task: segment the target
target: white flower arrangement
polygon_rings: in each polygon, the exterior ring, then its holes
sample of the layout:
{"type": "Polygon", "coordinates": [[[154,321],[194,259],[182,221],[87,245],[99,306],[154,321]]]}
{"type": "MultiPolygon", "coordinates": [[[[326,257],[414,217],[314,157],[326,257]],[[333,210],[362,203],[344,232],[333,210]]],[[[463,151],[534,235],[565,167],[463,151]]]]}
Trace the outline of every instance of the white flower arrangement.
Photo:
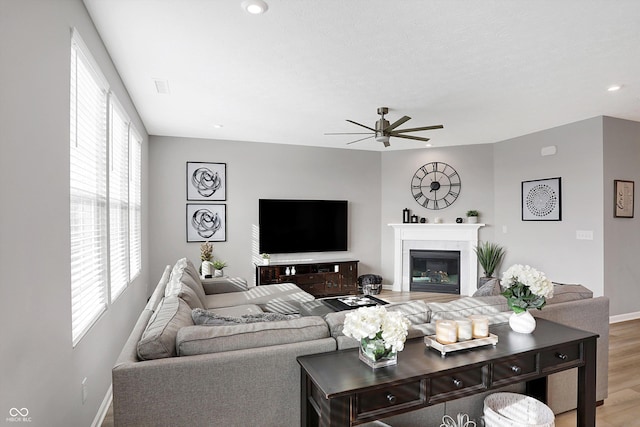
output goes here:
{"type": "Polygon", "coordinates": [[[373,306],[371,307],[362,307],[346,314],[343,330],[344,335],[357,339],[363,343],[368,340],[382,340],[386,349],[394,352],[403,351],[410,323],[400,312],[389,312],[382,306],[373,306]]]}
{"type": "Polygon", "coordinates": [[[527,265],[516,264],[508,268],[503,274],[501,285],[506,289],[502,294],[507,298],[510,309],[517,313],[521,313],[530,308],[542,309],[546,303],[546,298],[553,297],[554,287],[550,280],[546,278],[545,274],[527,265]]]}

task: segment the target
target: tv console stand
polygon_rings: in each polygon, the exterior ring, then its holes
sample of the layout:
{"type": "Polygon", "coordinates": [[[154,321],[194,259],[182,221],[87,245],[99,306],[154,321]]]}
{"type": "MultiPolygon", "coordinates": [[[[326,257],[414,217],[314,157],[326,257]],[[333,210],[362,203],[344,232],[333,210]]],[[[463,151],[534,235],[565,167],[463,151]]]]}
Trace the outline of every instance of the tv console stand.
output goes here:
{"type": "Polygon", "coordinates": [[[326,260],[315,262],[310,261],[300,262],[273,262],[268,265],[256,265],[256,282],[258,286],[271,284],[286,283],[294,283],[303,290],[317,297],[357,294],[358,260],[326,260]],[[290,271],[287,276],[287,269],[290,271]]]}

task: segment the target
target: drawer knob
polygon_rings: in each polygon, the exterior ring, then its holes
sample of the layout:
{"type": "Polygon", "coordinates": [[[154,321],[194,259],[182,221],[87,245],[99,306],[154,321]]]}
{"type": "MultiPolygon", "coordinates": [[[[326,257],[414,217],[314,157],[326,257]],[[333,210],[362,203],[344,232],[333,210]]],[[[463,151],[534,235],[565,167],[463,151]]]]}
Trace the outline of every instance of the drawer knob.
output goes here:
{"type": "Polygon", "coordinates": [[[456,388],[461,388],[463,385],[463,381],[462,381],[458,379],[454,378],[453,380],[453,384],[454,384],[456,388]]]}
{"type": "Polygon", "coordinates": [[[390,393],[389,392],[386,396],[387,399],[390,404],[395,404],[396,400],[396,396],[390,393]]]}
{"type": "Polygon", "coordinates": [[[567,360],[568,358],[569,357],[565,354],[561,353],[556,353],[557,358],[559,358],[561,360],[567,360]]]}
{"type": "Polygon", "coordinates": [[[511,367],[512,372],[516,374],[520,374],[521,372],[521,368],[519,366],[515,365],[511,367]]]}

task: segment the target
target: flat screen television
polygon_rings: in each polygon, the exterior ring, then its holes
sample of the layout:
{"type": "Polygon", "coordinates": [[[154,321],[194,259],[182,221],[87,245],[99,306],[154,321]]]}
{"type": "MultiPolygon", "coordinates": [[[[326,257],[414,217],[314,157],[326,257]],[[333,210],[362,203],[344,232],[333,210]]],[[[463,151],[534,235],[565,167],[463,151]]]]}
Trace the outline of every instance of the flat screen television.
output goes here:
{"type": "Polygon", "coordinates": [[[312,252],[347,251],[348,224],[348,202],[344,200],[302,200],[280,199],[259,199],[259,253],[287,253],[312,252]]]}

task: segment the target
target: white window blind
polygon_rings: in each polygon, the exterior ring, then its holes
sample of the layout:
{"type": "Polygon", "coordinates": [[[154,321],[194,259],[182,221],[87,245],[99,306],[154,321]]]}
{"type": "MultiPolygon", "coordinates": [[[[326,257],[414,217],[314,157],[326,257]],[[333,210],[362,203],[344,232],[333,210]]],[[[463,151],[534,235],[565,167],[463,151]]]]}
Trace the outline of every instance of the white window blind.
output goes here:
{"type": "Polygon", "coordinates": [[[106,308],[107,258],[107,204],[106,157],[107,95],[108,88],[104,79],[100,74],[79,36],[74,32],[72,39],[71,55],[70,104],[70,220],[72,324],[72,338],[74,347],[106,308]]]}
{"type": "Polygon", "coordinates": [[[130,127],[129,139],[130,161],[129,186],[129,238],[130,280],[137,276],[141,271],[142,264],[141,259],[141,245],[142,237],[141,214],[141,167],[142,155],[141,150],[142,140],[132,127],[130,127]]]}
{"type": "Polygon", "coordinates": [[[109,269],[110,297],[112,302],[119,296],[129,283],[129,187],[129,119],[113,96],[110,100],[109,131],[110,146],[109,191],[109,269]]]}

